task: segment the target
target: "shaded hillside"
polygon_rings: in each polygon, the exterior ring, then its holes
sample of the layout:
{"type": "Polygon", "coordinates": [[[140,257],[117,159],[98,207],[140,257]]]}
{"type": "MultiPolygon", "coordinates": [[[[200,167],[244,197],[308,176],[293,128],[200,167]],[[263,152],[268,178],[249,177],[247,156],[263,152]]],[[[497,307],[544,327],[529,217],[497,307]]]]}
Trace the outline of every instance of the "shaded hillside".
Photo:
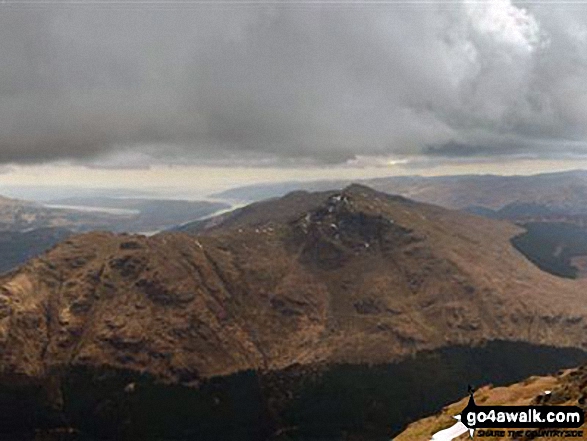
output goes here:
{"type": "Polygon", "coordinates": [[[72,234],[69,230],[61,228],[47,228],[43,229],[37,229],[25,232],[0,232],[0,273],[10,270],[22,264],[31,258],[39,255],[58,243],[64,240],[72,234]]]}
{"type": "Polygon", "coordinates": [[[157,440],[165,439],[194,440],[320,440],[389,441],[409,423],[434,412],[445,404],[461,397],[466,384],[482,384],[488,381],[498,385],[519,381],[531,374],[544,374],[565,366],[571,366],[585,361],[587,355],[580,350],[552,348],[512,342],[491,342],[474,350],[463,345],[422,352],[399,363],[294,365],[280,370],[250,370],[200,380],[197,387],[179,383],[166,383],[140,371],[100,366],[76,365],[61,373],[58,407],[51,406],[46,399],[51,396],[40,387],[0,386],[0,426],[5,440],[8,428],[17,434],[18,441],[33,440],[51,441],[100,439],[157,440]],[[39,430],[30,434],[30,426],[39,430]]]}
{"type": "Polygon", "coordinates": [[[584,267],[578,259],[587,255],[587,229],[572,224],[540,222],[523,225],[527,231],[512,239],[512,244],[540,268],[552,274],[563,277],[574,278],[584,273],[584,267]]]}
{"type": "MultiPolygon", "coordinates": [[[[220,397],[205,391],[193,398],[208,412],[219,406],[231,415],[242,414],[244,419],[220,418],[207,434],[223,425],[242,435],[227,439],[255,439],[258,427],[276,437],[310,427],[361,370],[360,366],[390,366],[423,353],[457,347],[469,347],[463,357],[482,353],[487,342],[514,342],[584,351],[587,308],[582,300],[581,281],[562,280],[540,271],[509,244],[510,238],[523,231],[512,224],[467,215],[387,195],[356,184],[340,192],[296,193],[275,201],[261,203],[188,227],[192,233],[163,233],[150,237],[94,233],[73,237],[0,280],[0,385],[5,388],[3,407],[26,396],[21,413],[40,417],[13,419],[53,427],[72,420],[78,430],[100,431],[99,427],[80,427],[85,415],[124,416],[127,397],[141,378],[153,385],[177,386],[176,397],[218,384],[220,397]],[[231,404],[246,390],[262,394],[247,417],[231,404]],[[100,398],[94,384],[101,379],[113,382],[118,399],[100,398]],[[329,397],[323,404],[315,403],[317,418],[300,420],[300,411],[322,396],[329,397]],[[330,392],[302,399],[309,383],[330,392]],[[344,365],[358,368],[327,382],[328,372],[345,372],[344,365]],[[240,386],[231,387],[233,375],[245,375],[240,386]],[[71,392],[87,390],[79,399],[72,398],[71,392]],[[68,387],[70,379],[77,378],[80,382],[68,387]]],[[[385,436],[408,416],[418,415],[417,409],[394,416],[376,411],[373,418],[360,414],[364,406],[342,406],[330,418],[346,423],[333,424],[324,436],[347,437],[364,431],[385,436]]],[[[550,359],[554,364],[579,361],[582,351],[569,355],[557,354],[550,359]]],[[[167,392],[147,386],[153,402],[165,407],[167,392]]],[[[391,395],[383,390],[372,395],[375,407],[389,403],[391,395]]],[[[366,368],[365,378],[376,389],[377,372],[366,368]]],[[[537,348],[523,357],[545,358],[537,348]]],[[[124,417],[115,430],[135,430],[135,426],[124,428],[124,417]]],[[[424,361],[423,368],[435,369],[436,364],[424,361]]],[[[409,380],[409,371],[398,377],[402,382],[409,380]]],[[[179,416],[193,417],[189,407],[179,416]]]]}

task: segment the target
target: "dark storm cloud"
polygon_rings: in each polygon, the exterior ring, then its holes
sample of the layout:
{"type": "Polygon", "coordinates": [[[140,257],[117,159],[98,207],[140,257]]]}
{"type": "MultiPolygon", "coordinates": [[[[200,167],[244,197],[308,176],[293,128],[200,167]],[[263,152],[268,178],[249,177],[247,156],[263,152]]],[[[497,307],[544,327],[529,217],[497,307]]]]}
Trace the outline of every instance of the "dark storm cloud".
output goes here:
{"type": "Polygon", "coordinates": [[[402,155],[459,156],[582,151],[587,129],[587,87],[584,81],[587,69],[587,8],[542,7],[527,11],[508,2],[500,0],[486,3],[417,6],[395,5],[348,6],[338,5],[225,5],[173,3],[101,5],[97,3],[70,5],[3,4],[0,22],[0,163],[31,163],[64,160],[108,165],[108,158],[118,158],[113,165],[143,166],[150,162],[191,163],[251,161],[261,163],[341,163],[358,156],[402,155]]]}
{"type": "Polygon", "coordinates": [[[514,154],[519,148],[474,145],[464,144],[451,141],[441,145],[435,146],[427,146],[423,152],[427,155],[433,156],[454,157],[495,156],[501,154],[514,154]]]}

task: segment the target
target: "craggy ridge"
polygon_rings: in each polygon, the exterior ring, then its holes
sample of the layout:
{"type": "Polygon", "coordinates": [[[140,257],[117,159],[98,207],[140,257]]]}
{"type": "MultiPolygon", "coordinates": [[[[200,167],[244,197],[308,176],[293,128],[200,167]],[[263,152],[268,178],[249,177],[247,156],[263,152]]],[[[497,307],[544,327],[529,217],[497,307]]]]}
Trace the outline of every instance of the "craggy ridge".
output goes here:
{"type": "Polygon", "coordinates": [[[394,363],[420,352],[459,345],[476,347],[490,341],[508,341],[582,349],[586,348],[587,307],[582,299],[581,281],[559,279],[537,269],[512,247],[508,240],[521,229],[506,222],[486,219],[379,193],[356,184],[344,190],[311,194],[298,192],[277,200],[258,203],[222,216],[187,226],[183,232],[161,233],[151,237],[92,233],[73,237],[0,279],[0,384],[43,385],[50,404],[58,410],[63,404],[60,396],[67,373],[82,369],[112,369],[146,375],[163,384],[199,387],[210,379],[249,371],[276,372],[295,367],[296,372],[314,372],[317,366],[394,363]]]}

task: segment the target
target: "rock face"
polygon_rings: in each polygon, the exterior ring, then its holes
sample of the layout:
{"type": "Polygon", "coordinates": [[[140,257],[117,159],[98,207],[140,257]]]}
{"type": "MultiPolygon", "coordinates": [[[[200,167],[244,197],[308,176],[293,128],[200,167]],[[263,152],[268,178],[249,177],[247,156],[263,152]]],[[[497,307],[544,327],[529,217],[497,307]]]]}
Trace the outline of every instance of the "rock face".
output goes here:
{"type": "Polygon", "coordinates": [[[586,349],[587,311],[581,281],[559,279],[537,269],[511,246],[508,239],[521,231],[515,225],[459,213],[379,193],[362,186],[351,186],[342,191],[309,194],[298,192],[277,200],[259,203],[218,218],[188,226],[184,232],[163,233],[150,237],[93,233],[72,237],[42,256],[0,279],[0,385],[43,385],[44,399],[56,410],[63,406],[63,385],[68,373],[86,369],[112,369],[144,375],[164,384],[198,388],[212,378],[246,372],[312,371],[315,366],[398,362],[419,352],[457,345],[476,346],[488,341],[516,341],[570,348],[586,349]]]}

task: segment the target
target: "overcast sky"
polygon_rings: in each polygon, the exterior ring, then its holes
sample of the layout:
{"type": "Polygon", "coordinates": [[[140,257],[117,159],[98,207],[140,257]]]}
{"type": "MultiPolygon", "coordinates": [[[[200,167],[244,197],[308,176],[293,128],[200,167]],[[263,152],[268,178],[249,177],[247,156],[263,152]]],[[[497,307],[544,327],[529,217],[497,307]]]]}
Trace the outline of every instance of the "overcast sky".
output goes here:
{"type": "Polygon", "coordinates": [[[548,2],[513,3],[506,0],[463,2],[326,2],[102,1],[5,1],[0,6],[0,161],[7,173],[53,164],[100,169],[145,169],[170,165],[194,167],[354,168],[390,168],[390,173],[424,170],[438,166],[526,161],[571,163],[587,154],[587,4],[548,2]]]}

